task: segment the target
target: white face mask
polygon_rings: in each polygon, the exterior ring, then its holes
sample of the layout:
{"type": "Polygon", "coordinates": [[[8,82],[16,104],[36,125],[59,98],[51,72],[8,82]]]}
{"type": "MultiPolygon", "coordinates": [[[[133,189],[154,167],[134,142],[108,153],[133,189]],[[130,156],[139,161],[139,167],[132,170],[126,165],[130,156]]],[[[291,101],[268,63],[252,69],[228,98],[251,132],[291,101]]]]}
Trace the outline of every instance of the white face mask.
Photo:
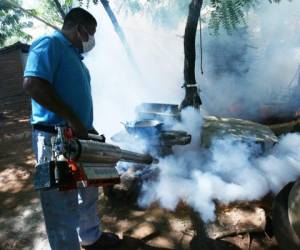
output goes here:
{"type": "Polygon", "coordinates": [[[89,35],[88,41],[85,42],[85,41],[82,42],[83,48],[83,53],[86,53],[90,51],[94,48],[95,44],[95,37],[93,35],[89,35]]]}
{"type": "Polygon", "coordinates": [[[94,35],[91,35],[86,31],[87,32],[89,36],[88,41],[84,41],[81,39],[82,41],[83,53],[86,53],[90,51],[94,48],[95,44],[95,39],[94,35]]]}

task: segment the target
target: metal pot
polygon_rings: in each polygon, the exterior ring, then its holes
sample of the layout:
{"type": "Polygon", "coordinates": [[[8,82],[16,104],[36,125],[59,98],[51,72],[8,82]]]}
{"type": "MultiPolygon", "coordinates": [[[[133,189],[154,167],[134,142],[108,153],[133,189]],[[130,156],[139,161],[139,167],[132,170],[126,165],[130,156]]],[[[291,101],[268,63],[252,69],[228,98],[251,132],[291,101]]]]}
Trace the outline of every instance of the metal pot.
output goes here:
{"type": "Polygon", "coordinates": [[[158,134],[162,129],[164,124],[161,122],[157,120],[141,120],[139,121],[129,122],[123,123],[127,132],[131,134],[136,134],[142,136],[152,136],[158,134]]]}
{"type": "Polygon", "coordinates": [[[139,120],[140,119],[149,119],[158,120],[166,122],[168,122],[168,120],[179,120],[180,118],[180,111],[178,105],[172,104],[152,103],[143,103],[136,107],[136,112],[139,120]]]}

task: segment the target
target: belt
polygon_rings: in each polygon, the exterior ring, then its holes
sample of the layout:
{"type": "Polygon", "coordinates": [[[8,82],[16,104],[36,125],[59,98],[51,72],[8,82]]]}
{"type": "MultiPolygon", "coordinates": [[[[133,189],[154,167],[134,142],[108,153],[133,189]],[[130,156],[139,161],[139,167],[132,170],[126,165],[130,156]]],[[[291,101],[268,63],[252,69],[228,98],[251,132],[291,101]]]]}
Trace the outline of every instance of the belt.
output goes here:
{"type": "MultiPolygon", "coordinates": [[[[32,125],[33,129],[33,130],[37,130],[49,133],[56,134],[57,134],[57,129],[56,131],[55,126],[47,125],[38,124],[34,124],[32,125]]],[[[95,134],[94,130],[88,130],[88,133],[95,134]]]]}
{"type": "Polygon", "coordinates": [[[49,133],[57,134],[57,132],[55,128],[55,126],[44,125],[40,124],[33,124],[33,130],[37,130],[49,133]]]}

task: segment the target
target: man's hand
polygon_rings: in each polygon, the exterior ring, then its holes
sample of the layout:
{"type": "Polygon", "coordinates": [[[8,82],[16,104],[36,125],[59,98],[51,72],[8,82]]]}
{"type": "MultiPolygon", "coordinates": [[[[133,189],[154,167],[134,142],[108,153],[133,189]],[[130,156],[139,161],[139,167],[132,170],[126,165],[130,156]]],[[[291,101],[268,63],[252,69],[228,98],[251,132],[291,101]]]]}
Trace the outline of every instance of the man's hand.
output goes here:
{"type": "Polygon", "coordinates": [[[98,131],[94,128],[94,127],[88,131],[89,133],[90,134],[99,135],[98,131]]]}
{"type": "Polygon", "coordinates": [[[294,115],[297,117],[299,117],[300,115],[300,108],[298,108],[294,115]]]}
{"type": "Polygon", "coordinates": [[[73,132],[75,137],[82,139],[88,139],[88,132],[87,130],[81,122],[80,120],[74,117],[66,121],[68,122],[68,126],[72,129],[72,133],[73,132]]]}

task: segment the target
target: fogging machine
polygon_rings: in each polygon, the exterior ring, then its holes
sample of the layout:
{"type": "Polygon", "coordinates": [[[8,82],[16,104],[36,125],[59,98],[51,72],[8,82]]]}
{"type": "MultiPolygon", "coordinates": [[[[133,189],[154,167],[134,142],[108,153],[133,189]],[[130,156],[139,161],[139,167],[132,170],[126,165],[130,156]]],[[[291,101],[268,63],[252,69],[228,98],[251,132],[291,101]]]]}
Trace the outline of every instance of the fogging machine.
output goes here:
{"type": "Polygon", "coordinates": [[[73,136],[71,129],[63,127],[56,127],[57,135],[52,138],[51,143],[52,155],[51,159],[37,163],[34,181],[34,186],[36,190],[56,189],[62,190],[75,189],[80,187],[112,185],[120,183],[120,177],[115,165],[120,161],[142,164],[150,164],[159,162],[149,154],[142,154],[130,151],[123,150],[118,146],[102,142],[100,136],[89,134],[89,139],[79,139],[73,136]]]}

